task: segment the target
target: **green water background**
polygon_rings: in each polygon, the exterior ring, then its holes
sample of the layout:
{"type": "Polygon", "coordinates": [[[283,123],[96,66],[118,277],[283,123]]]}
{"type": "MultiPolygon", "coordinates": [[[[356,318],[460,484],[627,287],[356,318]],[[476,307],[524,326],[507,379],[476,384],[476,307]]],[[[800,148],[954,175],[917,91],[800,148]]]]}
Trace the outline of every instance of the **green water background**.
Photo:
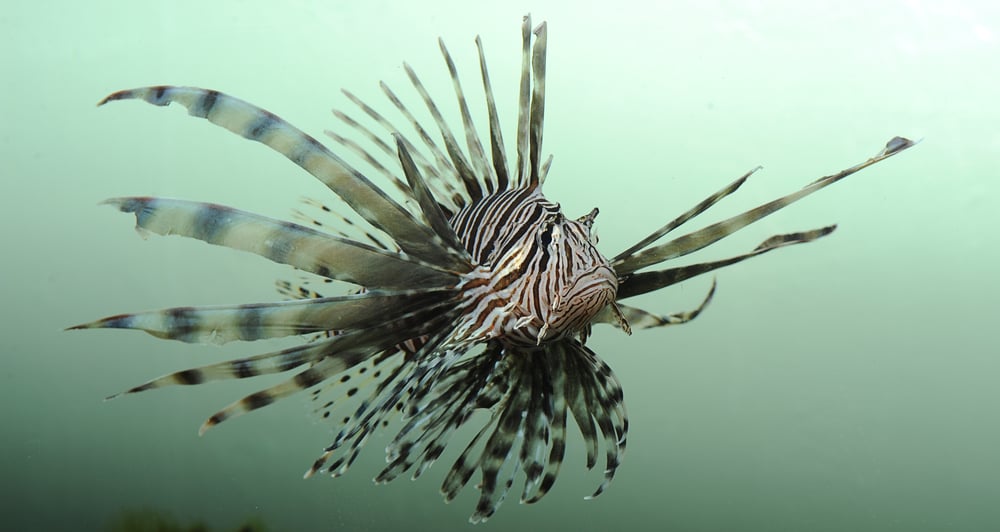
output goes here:
{"type": "MultiPolygon", "coordinates": [[[[302,195],[327,197],[310,176],[267,149],[171,110],[130,102],[95,109],[97,100],[114,90],[164,82],[221,89],[270,109],[313,135],[338,126],[329,108],[351,109],[341,86],[387,109],[376,82],[384,79],[416,109],[420,102],[408,87],[400,62],[409,61],[454,118],[450,84],[434,39],[440,35],[450,45],[483,128],[473,36],[483,36],[508,142],[512,142],[521,14],[550,22],[545,151],[556,154],[545,192],[574,217],[599,206],[600,249],[611,256],[751,167],[766,166],[736,195],[705,216],[708,222],[749,208],[870,156],[895,134],[925,141],[915,148],[778,213],[698,256],[707,260],[747,251],[769,235],[839,223],[839,230],[823,241],[776,252],[719,273],[717,298],[703,316],[687,326],[633,334],[600,327],[589,344],[615,369],[624,386],[632,425],[626,460],[610,490],[596,501],[581,500],[599,483],[599,472],[584,472],[579,438],[573,437],[562,477],[540,505],[519,506],[513,493],[485,530],[873,531],[1000,530],[1000,357],[993,332],[1000,309],[997,275],[1000,7],[987,1],[785,2],[194,2],[15,2],[0,13],[0,156],[3,250],[0,394],[3,416],[0,512],[5,530],[100,530],[124,509],[151,507],[225,528],[255,514],[275,530],[466,530],[476,494],[468,489],[451,505],[442,504],[437,489],[447,464],[440,463],[416,483],[371,484],[385,440],[373,441],[348,476],[336,480],[299,478],[331,435],[295,397],[197,437],[196,428],[207,415],[260,385],[240,382],[160,391],[104,403],[103,397],[167,372],[264,350],[253,345],[191,346],[125,331],[63,332],[64,327],[111,314],[168,306],[273,300],[272,282],[290,272],[256,257],[176,238],[136,238],[130,218],[95,203],[121,195],[160,195],[218,202],[285,218],[302,195]]],[[[702,277],[637,302],[661,312],[691,308],[711,282],[702,277]]]]}

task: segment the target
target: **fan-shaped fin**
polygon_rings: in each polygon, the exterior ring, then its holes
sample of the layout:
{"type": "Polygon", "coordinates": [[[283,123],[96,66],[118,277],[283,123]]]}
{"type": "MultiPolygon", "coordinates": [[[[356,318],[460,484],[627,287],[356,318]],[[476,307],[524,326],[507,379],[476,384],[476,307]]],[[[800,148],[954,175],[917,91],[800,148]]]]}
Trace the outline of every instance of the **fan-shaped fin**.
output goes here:
{"type": "Polygon", "coordinates": [[[164,235],[176,234],[193,238],[212,244],[255,253],[278,263],[287,264],[322,276],[376,288],[405,288],[455,285],[458,276],[421,262],[356,242],[335,237],[289,222],[281,221],[219,205],[161,198],[134,197],[112,199],[105,201],[123,212],[135,213],[138,228],[164,235]]]}
{"type": "Polygon", "coordinates": [[[369,291],[359,294],[278,302],[209,307],[179,307],[147,312],[117,315],[74,327],[70,329],[118,328],[142,330],[156,337],[191,342],[222,343],[235,340],[247,341],[327,331],[370,328],[390,321],[405,313],[434,306],[454,293],[446,289],[419,289],[392,291],[369,291]]]}
{"type": "Polygon", "coordinates": [[[231,96],[215,91],[189,87],[154,86],[116,92],[106,97],[98,105],[117,100],[141,99],[158,106],[164,106],[176,102],[187,108],[190,114],[210,121],[248,139],[263,143],[285,156],[316,177],[338,195],[360,215],[375,226],[390,235],[405,252],[435,265],[457,271],[467,271],[471,268],[451,249],[437,239],[431,231],[416,220],[403,208],[367,179],[317,141],[274,114],[231,96]]]}

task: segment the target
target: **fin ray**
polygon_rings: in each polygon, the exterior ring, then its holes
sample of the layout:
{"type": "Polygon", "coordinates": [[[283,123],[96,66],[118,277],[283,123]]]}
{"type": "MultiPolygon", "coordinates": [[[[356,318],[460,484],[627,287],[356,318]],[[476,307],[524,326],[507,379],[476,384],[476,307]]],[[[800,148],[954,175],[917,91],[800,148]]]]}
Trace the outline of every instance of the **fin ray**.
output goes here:
{"type": "Polygon", "coordinates": [[[433,235],[431,231],[416,220],[406,210],[314,138],[304,133],[276,115],[242,100],[216,91],[190,87],[153,86],[115,92],[103,99],[98,105],[117,100],[140,99],[158,106],[178,103],[187,108],[190,115],[205,119],[245,138],[260,142],[280,153],[316,177],[338,195],[353,209],[374,226],[392,236],[405,252],[436,265],[460,271],[467,271],[471,267],[433,235]]]}
{"type": "Polygon", "coordinates": [[[911,141],[898,136],[887,143],[885,148],[867,160],[836,173],[818,179],[796,191],[724,220],[657,246],[643,250],[613,262],[614,270],[621,275],[631,273],[654,264],[685,255],[701,249],[817,191],[859,171],[901,152],[915,144],[911,141]]]}
{"type": "Polygon", "coordinates": [[[110,199],[105,202],[121,210],[135,215],[137,227],[163,235],[176,234],[193,238],[212,244],[255,253],[276,262],[285,264],[326,277],[370,287],[391,288],[406,288],[416,286],[446,286],[455,284],[457,275],[397,254],[316,231],[294,223],[281,221],[219,205],[161,198],[140,197],[110,199]]]}

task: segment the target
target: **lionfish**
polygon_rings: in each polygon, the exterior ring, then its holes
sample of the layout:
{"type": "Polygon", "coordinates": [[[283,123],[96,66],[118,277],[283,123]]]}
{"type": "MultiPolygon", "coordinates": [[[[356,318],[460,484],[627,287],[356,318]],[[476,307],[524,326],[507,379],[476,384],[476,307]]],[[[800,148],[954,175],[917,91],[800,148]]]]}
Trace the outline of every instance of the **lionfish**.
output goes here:
{"type": "MultiPolygon", "coordinates": [[[[373,480],[385,483],[410,470],[416,479],[442,454],[455,432],[474,419],[470,439],[445,476],[441,490],[446,501],[452,500],[478,471],[480,496],[470,522],[486,521],[495,512],[518,476],[523,477],[522,503],[540,500],[555,483],[566,451],[568,418],[575,420],[586,454],[586,468],[593,468],[604,450],[604,478],[590,497],[600,495],[612,480],[625,452],[628,423],[621,384],[610,367],[585,345],[594,323],[606,323],[624,330],[682,324],[698,316],[714,295],[715,282],[697,309],[662,315],[626,305],[620,302],[789,245],[808,242],[832,233],[835,226],[773,236],[745,254],[719,260],[650,271],[651,266],[695,252],[804,197],[912,146],[914,142],[897,136],[872,158],[738,215],[656,245],[657,241],[737,190],[757,169],[753,169],[609,260],[597,249],[593,227],[598,209],[572,220],[541,192],[552,158],[542,158],[542,130],[545,100],[546,26],[523,18],[515,164],[509,164],[481,40],[475,39],[489,125],[489,154],[483,147],[454,63],[442,40],[438,40],[455,92],[467,149],[463,148],[415,72],[404,62],[406,74],[435,121],[443,148],[385,83],[380,88],[419,138],[420,147],[380,113],[347,90],[342,92],[378,127],[370,127],[337,110],[336,116],[371,145],[367,148],[334,132],[327,135],[389,181],[405,201],[399,202],[323,144],[272,113],[218,91],[176,86],[154,86],[115,92],[99,103],[138,98],[159,107],[178,102],[192,114],[273,149],[317,178],[371,226],[351,234],[306,217],[304,224],[278,220],[220,205],[154,197],[116,198],[106,203],[135,215],[137,230],[186,237],[257,254],[327,282],[340,281],[353,286],[346,294],[325,296],[306,286],[279,281],[279,288],[290,300],[214,307],[184,307],[112,316],[71,329],[117,328],[142,330],[156,337],[191,342],[222,342],[296,336],[303,340],[290,348],[180,371],[137,385],[122,394],[164,387],[298,371],[284,382],[251,394],[219,410],[204,422],[199,432],[308,388],[319,414],[326,418],[340,405],[338,433],[306,473],[344,474],[376,430],[393,422],[399,427],[386,449],[386,466],[373,480]]],[[[331,209],[320,201],[311,203],[325,212],[331,209]]],[[[342,227],[358,223],[342,216],[342,227]]]]}

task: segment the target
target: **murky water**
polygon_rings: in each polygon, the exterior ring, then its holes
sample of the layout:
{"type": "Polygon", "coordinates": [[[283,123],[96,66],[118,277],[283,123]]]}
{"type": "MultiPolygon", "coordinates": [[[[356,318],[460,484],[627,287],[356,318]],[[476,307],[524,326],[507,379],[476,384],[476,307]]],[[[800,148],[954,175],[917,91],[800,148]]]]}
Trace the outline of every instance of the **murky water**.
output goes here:
{"type": "MultiPolygon", "coordinates": [[[[512,496],[486,526],[494,530],[988,530],[1000,526],[996,482],[1000,475],[1000,364],[990,330],[1000,311],[1000,286],[995,277],[1000,112],[996,105],[1000,9],[988,2],[793,3],[773,2],[605,5],[601,3],[517,2],[488,7],[465,2],[396,3],[253,2],[140,4],[108,1],[91,5],[51,2],[8,8],[0,18],[3,64],[0,138],[6,193],[2,195],[5,250],[2,398],[5,413],[0,508],[10,530],[101,530],[130,509],[147,508],[228,530],[252,515],[273,530],[464,530],[476,496],[471,489],[447,506],[438,493],[445,462],[414,483],[371,484],[383,460],[376,440],[344,479],[299,478],[332,435],[295,397],[197,436],[203,418],[260,386],[237,382],[160,391],[103,402],[101,398],[167,372],[267,350],[256,345],[192,346],[119,331],[63,332],[64,327],[116,313],[173,306],[274,300],[273,280],[294,274],[263,259],[178,238],[136,238],[131,218],[95,203],[119,195],[159,195],[217,202],[285,218],[301,197],[326,194],[310,176],[268,150],[173,110],[126,102],[95,109],[94,103],[113,90],[160,83],[214,87],[261,105],[315,135],[340,126],[328,109],[351,108],[340,87],[381,103],[377,80],[384,80],[417,107],[400,62],[410,61],[432,93],[449,103],[452,89],[434,39],[444,37],[469,87],[479,83],[473,36],[482,35],[504,125],[513,140],[521,15],[550,23],[545,148],[556,156],[544,190],[573,217],[599,206],[600,249],[611,256],[752,167],[765,165],[746,186],[705,217],[717,221],[869,157],[896,134],[923,140],[920,145],[768,218],[698,257],[710,260],[748,251],[772,234],[840,224],[832,236],[719,271],[716,299],[692,324],[626,335],[600,326],[589,343],[615,370],[624,387],[632,423],[627,456],[610,491],[594,501],[583,501],[599,480],[600,471],[585,472],[579,439],[571,439],[564,471],[552,492],[536,506],[518,505],[512,496]]],[[[669,312],[696,306],[712,281],[700,278],[640,300],[650,310],[669,312]]]]}

